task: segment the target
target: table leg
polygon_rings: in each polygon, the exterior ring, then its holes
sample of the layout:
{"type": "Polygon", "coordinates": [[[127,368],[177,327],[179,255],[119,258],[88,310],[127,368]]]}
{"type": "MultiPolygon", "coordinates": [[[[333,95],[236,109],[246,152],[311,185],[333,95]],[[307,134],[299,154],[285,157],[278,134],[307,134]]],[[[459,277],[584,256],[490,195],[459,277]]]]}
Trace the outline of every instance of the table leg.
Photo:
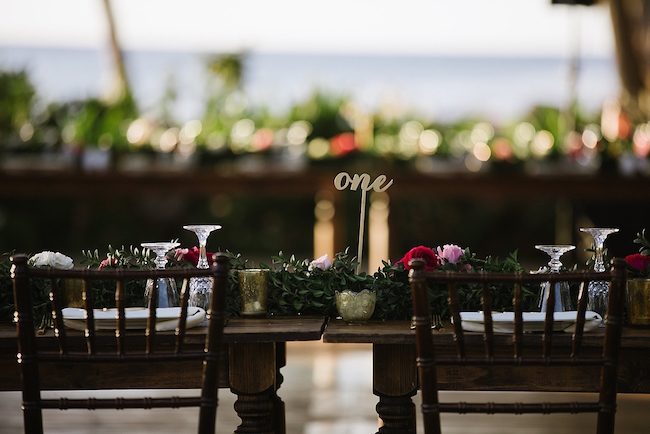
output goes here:
{"type": "Polygon", "coordinates": [[[273,434],[273,412],[274,406],[271,395],[275,393],[276,359],[275,343],[235,343],[230,345],[230,389],[239,396],[235,404],[235,410],[243,422],[234,432],[238,434],[273,434]]]}
{"type": "Polygon", "coordinates": [[[271,393],[271,400],[273,404],[273,426],[275,434],[286,434],[285,408],[285,404],[277,394],[277,391],[283,382],[283,376],[279,370],[286,365],[286,342],[276,342],[276,373],[275,386],[271,393]]]}
{"type": "Polygon", "coordinates": [[[378,434],[412,434],[416,433],[415,408],[411,398],[417,393],[417,385],[418,385],[415,349],[415,345],[385,344],[373,344],[373,393],[379,397],[379,402],[376,407],[379,416],[383,424],[379,429],[378,434]]]}

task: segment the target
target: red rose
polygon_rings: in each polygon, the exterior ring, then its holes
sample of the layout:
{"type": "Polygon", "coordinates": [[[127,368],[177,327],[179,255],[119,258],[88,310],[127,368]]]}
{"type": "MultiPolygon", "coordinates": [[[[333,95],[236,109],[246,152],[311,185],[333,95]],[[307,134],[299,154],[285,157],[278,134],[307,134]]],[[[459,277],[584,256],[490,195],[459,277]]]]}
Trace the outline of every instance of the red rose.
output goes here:
{"type": "Polygon", "coordinates": [[[190,249],[188,249],[188,252],[183,254],[183,259],[190,262],[195,266],[197,265],[199,257],[199,249],[195,246],[190,249]]]}
{"type": "Polygon", "coordinates": [[[642,272],[646,272],[646,269],[650,263],[650,256],[646,256],[639,253],[626,256],[625,261],[632,267],[641,271],[642,272]]]}
{"type": "Polygon", "coordinates": [[[431,248],[423,246],[419,246],[411,249],[398,263],[403,263],[406,269],[410,269],[409,262],[413,259],[421,259],[425,261],[425,270],[433,270],[437,269],[439,261],[437,256],[431,248]]]}
{"type": "MultiPolygon", "coordinates": [[[[184,262],[186,261],[191,263],[197,267],[200,254],[200,249],[195,246],[188,249],[177,249],[175,255],[176,259],[180,262],[184,262]]],[[[210,265],[214,254],[213,252],[206,252],[208,263],[210,265]]]]}

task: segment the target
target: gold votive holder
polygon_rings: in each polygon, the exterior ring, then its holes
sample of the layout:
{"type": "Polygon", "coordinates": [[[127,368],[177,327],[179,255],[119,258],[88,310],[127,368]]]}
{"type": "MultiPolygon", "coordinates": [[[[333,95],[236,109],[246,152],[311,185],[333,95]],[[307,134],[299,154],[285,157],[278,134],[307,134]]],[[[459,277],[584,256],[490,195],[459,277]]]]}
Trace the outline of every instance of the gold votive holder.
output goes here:
{"type": "Polygon", "coordinates": [[[61,295],[62,307],[84,308],[83,293],[83,279],[63,279],[61,286],[61,295]]]}
{"type": "Polygon", "coordinates": [[[627,317],[629,325],[638,326],[650,326],[650,279],[631,279],[627,281],[626,293],[627,309],[627,317]]]}
{"type": "Polygon", "coordinates": [[[268,282],[270,269],[246,269],[238,271],[238,278],[240,290],[242,315],[248,317],[263,317],[267,315],[268,282]]]}
{"type": "Polygon", "coordinates": [[[375,310],[376,298],[376,293],[367,289],[357,292],[351,291],[346,289],[340,292],[335,290],[335,300],[337,309],[342,319],[349,325],[364,325],[368,319],[370,319],[375,310]]]}

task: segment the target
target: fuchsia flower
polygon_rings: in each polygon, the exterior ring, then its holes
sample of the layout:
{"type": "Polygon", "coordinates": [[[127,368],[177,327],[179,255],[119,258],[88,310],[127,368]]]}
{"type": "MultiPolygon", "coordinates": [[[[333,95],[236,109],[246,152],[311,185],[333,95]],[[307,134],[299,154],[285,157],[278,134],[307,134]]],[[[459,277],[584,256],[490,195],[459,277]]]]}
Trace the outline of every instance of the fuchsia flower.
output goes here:
{"type": "Polygon", "coordinates": [[[413,259],[422,259],[425,263],[425,270],[433,270],[437,269],[439,262],[438,258],[435,252],[431,248],[427,247],[421,245],[413,248],[401,259],[396,263],[403,263],[406,269],[410,269],[409,262],[413,259]]]}
{"type": "Polygon", "coordinates": [[[459,262],[460,258],[464,255],[464,250],[458,246],[453,244],[445,244],[442,248],[437,246],[438,257],[443,260],[447,263],[455,264],[459,262]]]}
{"type": "Polygon", "coordinates": [[[107,258],[102,261],[98,267],[98,270],[109,267],[110,268],[114,268],[117,264],[117,259],[113,258],[107,258]]]}
{"type": "Polygon", "coordinates": [[[639,253],[629,255],[625,257],[625,261],[632,267],[639,270],[645,274],[647,268],[650,263],[650,256],[646,256],[639,253]]]}

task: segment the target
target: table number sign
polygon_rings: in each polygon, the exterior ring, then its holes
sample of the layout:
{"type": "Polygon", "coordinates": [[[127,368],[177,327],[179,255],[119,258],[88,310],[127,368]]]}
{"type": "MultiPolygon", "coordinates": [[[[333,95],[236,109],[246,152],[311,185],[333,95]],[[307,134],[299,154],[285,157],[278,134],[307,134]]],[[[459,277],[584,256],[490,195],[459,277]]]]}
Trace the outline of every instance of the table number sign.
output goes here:
{"type": "Polygon", "coordinates": [[[366,193],[371,190],[378,192],[384,192],[393,184],[393,180],[388,181],[385,175],[378,175],[371,183],[371,178],[369,174],[365,173],[360,174],[355,174],[351,177],[347,172],[340,172],[334,179],[334,184],[337,190],[342,191],[349,187],[351,191],[357,191],[360,186],[361,192],[360,219],[358,247],[358,258],[359,264],[356,271],[359,272],[361,267],[362,259],[365,218],[366,197],[366,193]]]}

